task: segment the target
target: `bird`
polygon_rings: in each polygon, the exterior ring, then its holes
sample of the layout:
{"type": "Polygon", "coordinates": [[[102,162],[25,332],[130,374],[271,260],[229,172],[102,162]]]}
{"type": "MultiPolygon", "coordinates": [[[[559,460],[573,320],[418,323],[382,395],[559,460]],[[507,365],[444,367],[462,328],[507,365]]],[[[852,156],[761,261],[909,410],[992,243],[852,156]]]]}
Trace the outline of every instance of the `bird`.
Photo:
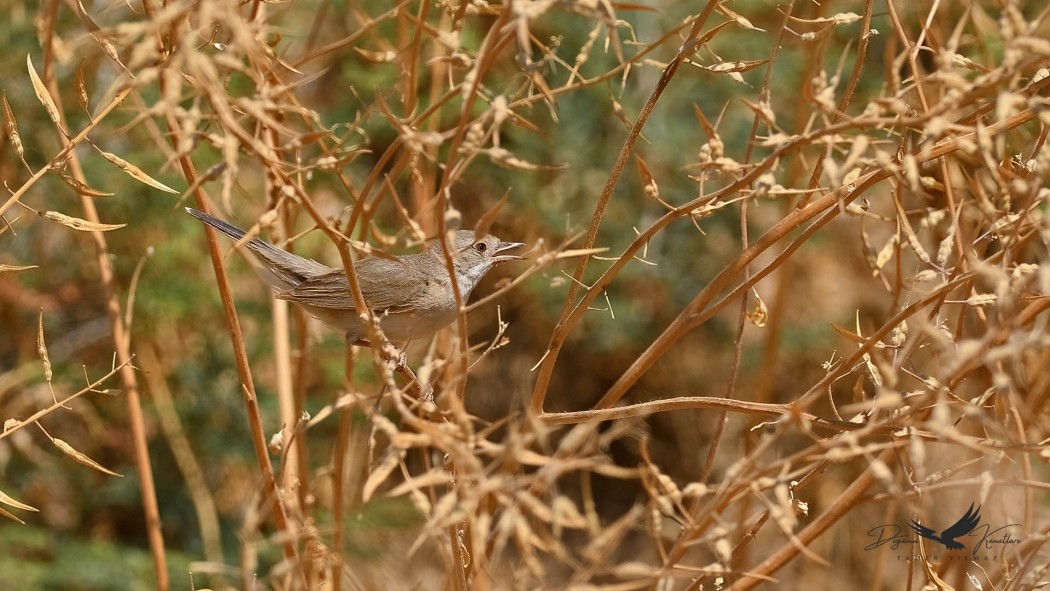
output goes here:
{"type": "Polygon", "coordinates": [[[922,537],[939,542],[951,550],[963,549],[964,545],[955,540],[968,534],[976,528],[980,521],[980,505],[975,512],[972,502],[967,512],[956,522],[945,530],[938,536],[934,530],[926,527],[913,520],[911,522],[911,529],[922,537]]]}
{"type": "MultiPolygon", "coordinates": [[[[364,258],[355,263],[357,282],[365,303],[378,321],[383,335],[391,343],[403,349],[412,339],[427,339],[456,320],[459,311],[441,243],[436,242],[423,252],[395,257],[375,256],[364,258]]],[[[329,267],[313,260],[290,253],[255,237],[245,244],[258,263],[257,274],[272,290],[275,298],[293,302],[326,325],[344,331],[347,343],[364,346],[370,345],[368,326],[359,313],[350,292],[345,269],[329,267]]],[[[456,279],[462,302],[466,302],[474,288],[491,269],[503,262],[526,259],[522,256],[504,253],[526,245],[518,242],[504,242],[490,234],[480,236],[469,230],[457,230],[449,242],[456,279]]],[[[187,206],[189,214],[238,242],[246,235],[244,231],[220,219],[187,206]]]]}

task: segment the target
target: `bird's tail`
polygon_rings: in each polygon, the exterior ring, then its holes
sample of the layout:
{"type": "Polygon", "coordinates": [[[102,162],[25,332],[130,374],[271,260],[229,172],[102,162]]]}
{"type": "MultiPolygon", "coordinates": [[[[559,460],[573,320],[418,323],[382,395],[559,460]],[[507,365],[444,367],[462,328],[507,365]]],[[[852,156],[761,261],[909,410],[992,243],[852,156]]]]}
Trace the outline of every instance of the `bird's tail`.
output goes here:
{"type": "MultiPolygon", "coordinates": [[[[330,268],[314,261],[293,254],[278,248],[258,238],[244,243],[263,266],[257,269],[262,280],[276,291],[281,292],[295,287],[308,278],[328,272],[330,268]]],[[[240,241],[247,235],[244,231],[220,219],[187,206],[186,212],[236,241],[240,241]]]]}

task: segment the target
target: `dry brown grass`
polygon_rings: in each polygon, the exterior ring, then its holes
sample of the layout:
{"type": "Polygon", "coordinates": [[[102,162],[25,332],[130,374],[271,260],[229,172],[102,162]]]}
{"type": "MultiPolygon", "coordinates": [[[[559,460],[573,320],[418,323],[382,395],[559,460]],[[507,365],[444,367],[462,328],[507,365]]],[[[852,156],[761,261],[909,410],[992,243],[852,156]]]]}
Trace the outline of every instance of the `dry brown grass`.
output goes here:
{"type": "Polygon", "coordinates": [[[0,289],[12,335],[0,369],[3,447],[51,419],[61,429],[79,411],[57,404],[103,388],[119,389],[129,410],[106,420],[129,436],[114,448],[91,437],[58,448],[90,465],[92,452],[134,454],[157,588],[190,588],[186,580],[169,581],[163,506],[184,502],[197,516],[194,571],[213,588],[336,589],[410,588],[747,589],[774,580],[788,588],[1037,588],[1047,572],[1046,448],[1050,366],[1049,150],[1050,24],[1038,2],[707,3],[694,7],[593,2],[267,4],[205,1],[168,3],[44,4],[27,68],[6,73],[1,245],[50,232],[88,234],[94,253],[17,247],[0,259],[0,289]],[[451,330],[411,350],[411,371],[395,372],[381,349],[347,351],[342,379],[319,378],[317,367],[330,360],[306,316],[278,301],[258,315],[236,309],[261,295],[224,243],[207,233],[212,276],[195,255],[150,274],[150,263],[119,264],[169,235],[201,235],[190,220],[145,223],[146,199],[176,211],[169,185],[193,206],[226,214],[315,258],[335,250],[353,278],[353,261],[372,250],[397,251],[475,221],[509,239],[533,242],[532,262],[469,308],[451,330]],[[42,318],[72,304],[26,277],[67,264],[89,269],[84,307],[108,317],[111,374],[74,394],[75,372],[53,377],[42,318]],[[243,400],[241,437],[250,440],[255,465],[201,452],[201,425],[186,422],[180,401],[234,394],[190,389],[235,382],[243,400]],[[873,546],[883,524],[911,540],[910,519],[944,530],[972,502],[982,507],[978,535],[964,539],[971,552],[945,553],[937,543],[873,546]],[[187,303],[192,326],[150,311],[142,328],[135,322],[135,285],[165,294],[215,279],[227,327],[202,299],[187,303]],[[203,340],[223,330],[237,378],[186,376],[210,363],[203,340]],[[151,438],[166,440],[183,488],[155,487],[153,472],[173,472],[146,451],[151,438]],[[103,198],[114,178],[94,170],[120,171],[149,192],[103,198]],[[980,532],[990,539],[1007,531],[1018,543],[981,546],[980,532]],[[138,229],[140,237],[111,248],[110,237],[138,229]],[[104,221],[95,206],[122,200],[104,221]],[[143,415],[142,381],[156,415],[143,415]],[[364,529],[353,524],[378,512],[378,525],[364,529]],[[492,322],[501,302],[511,322],[492,322]]]}

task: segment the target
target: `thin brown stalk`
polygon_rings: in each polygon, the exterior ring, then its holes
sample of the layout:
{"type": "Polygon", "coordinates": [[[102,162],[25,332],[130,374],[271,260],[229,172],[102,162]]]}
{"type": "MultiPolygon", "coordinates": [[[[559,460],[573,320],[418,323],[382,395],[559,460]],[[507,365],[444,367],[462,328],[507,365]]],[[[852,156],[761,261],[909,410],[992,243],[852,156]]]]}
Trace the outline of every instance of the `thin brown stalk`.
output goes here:
{"type": "MultiPolygon", "coordinates": [[[[671,62],[664,68],[658,81],[623,144],[594,211],[583,247],[587,249],[593,247],[605,211],[622,172],[634,151],[634,147],[654,108],[683,61],[694,52],[702,29],[718,3],[710,0],[703,10],[692,19],[692,25],[685,41],[671,62]]],[[[576,266],[559,320],[552,333],[552,338],[539,369],[530,404],[530,411],[537,414],[542,413],[549,383],[554,366],[571,324],[570,317],[580,306],[575,301],[587,262],[587,258],[581,258],[576,266]]]]}

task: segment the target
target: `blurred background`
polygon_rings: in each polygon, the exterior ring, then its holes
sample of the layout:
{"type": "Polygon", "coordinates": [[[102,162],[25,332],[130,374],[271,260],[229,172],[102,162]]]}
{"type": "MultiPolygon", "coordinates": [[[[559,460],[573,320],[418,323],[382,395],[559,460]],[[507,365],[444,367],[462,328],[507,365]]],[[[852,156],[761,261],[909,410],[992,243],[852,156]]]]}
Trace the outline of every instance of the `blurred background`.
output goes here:
{"type": "MultiPolygon", "coordinates": [[[[976,499],[990,528],[1019,523],[1012,536],[1030,541],[1046,526],[1045,441],[1047,265],[1045,95],[1038,83],[1048,64],[1046,9],[1039,2],[887,3],[554,3],[350,2],[226,3],[208,0],[194,4],[28,3],[9,7],[0,31],[5,114],[0,170],[6,188],[0,242],[0,418],[22,421],[113,372],[130,351],[171,588],[262,588],[529,588],[623,584],[689,588],[753,568],[829,507],[846,513],[800,557],[774,575],[787,586],[818,581],[852,588],[899,589],[928,575],[912,552],[871,548],[873,528],[922,516],[946,528],[976,499]],[[447,439],[398,416],[370,349],[350,350],[339,333],[294,310],[283,325],[249,261],[222,238],[218,246],[244,337],[231,337],[203,226],[182,211],[205,198],[218,216],[331,266],[342,266],[337,248],[309,212],[388,255],[417,252],[445,226],[472,227],[505,198],[489,231],[530,245],[529,261],[499,266],[475,291],[475,300],[523,280],[468,316],[465,336],[455,328],[409,348],[409,364],[433,381],[441,408],[477,431],[447,439]],[[768,266],[773,271],[675,339],[626,386],[621,404],[685,397],[738,399],[771,406],[806,399],[799,411],[843,423],[861,414],[875,426],[848,440],[849,429],[815,430],[766,415],[696,407],[589,426],[592,446],[564,447],[569,427],[541,427],[526,417],[539,389],[546,413],[590,410],[713,280],[770,230],[781,233],[712,295],[723,296],[768,266]],[[467,530],[497,550],[460,576],[437,501],[448,494],[467,530]],[[275,525],[252,424],[262,429],[295,526],[275,525]],[[573,304],[611,268],[612,274],[552,358],[549,348],[574,284],[573,304]],[[460,465],[460,491],[444,480],[410,490],[396,487],[440,466],[459,446],[480,465],[460,465]],[[289,582],[287,543],[280,535],[342,574],[289,582]],[[377,416],[431,441],[410,446],[376,482],[396,438],[375,426],[377,416]],[[839,188],[841,201],[819,227],[790,217],[839,188]],[[289,461],[289,442],[273,443],[291,407],[312,417],[296,431],[298,456],[289,461]],[[258,423],[247,406],[233,341],[242,340],[258,404],[258,423]],[[535,531],[530,536],[483,532],[514,514],[535,531]],[[567,532],[521,498],[527,494],[556,514],[570,504],[581,522],[564,515],[567,532]],[[505,339],[503,345],[458,366],[462,337],[473,347],[505,339]],[[917,147],[963,136],[970,147],[930,156],[917,147]],[[89,220],[87,201],[109,231],[43,215],[47,211],[89,220]],[[568,463],[549,476],[521,450],[568,463]],[[857,497],[843,497],[874,465],[884,465],[857,497]],[[842,364],[883,327],[869,355],[842,364]],[[656,227],[642,248],[624,256],[641,233],[656,227]],[[552,363],[548,382],[536,387],[543,361],[552,363]],[[629,138],[637,141],[620,167],[616,161],[629,138]],[[965,135],[988,125],[988,140],[965,135]],[[44,93],[62,114],[55,124],[44,93]]],[[[0,439],[0,492],[38,511],[4,505],[13,517],[0,522],[0,587],[14,589],[151,589],[160,585],[151,550],[127,379],[115,374],[89,392],[0,439]],[[52,436],[121,476],[112,476],[52,444],[52,436]]],[[[934,568],[952,581],[997,579],[945,562],[934,568]]],[[[1021,581],[1047,563],[1040,546],[1026,543],[1021,581]]]]}

